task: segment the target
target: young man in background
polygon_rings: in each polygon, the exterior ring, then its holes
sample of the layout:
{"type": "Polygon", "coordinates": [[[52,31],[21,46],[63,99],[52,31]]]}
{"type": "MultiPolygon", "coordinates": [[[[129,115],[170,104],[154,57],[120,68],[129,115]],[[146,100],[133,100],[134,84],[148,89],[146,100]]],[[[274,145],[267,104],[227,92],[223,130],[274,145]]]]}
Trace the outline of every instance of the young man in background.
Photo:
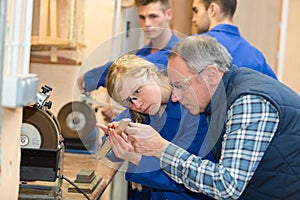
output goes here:
{"type": "Polygon", "coordinates": [[[233,59],[232,63],[239,67],[247,67],[263,73],[277,79],[275,74],[272,69],[267,63],[265,58],[261,52],[242,37],[239,30],[237,26],[233,25],[233,17],[236,10],[237,4],[237,0],[194,0],[193,5],[193,17],[192,22],[194,26],[194,30],[199,34],[205,34],[209,35],[213,37],[225,47],[231,55],[233,59]]]}

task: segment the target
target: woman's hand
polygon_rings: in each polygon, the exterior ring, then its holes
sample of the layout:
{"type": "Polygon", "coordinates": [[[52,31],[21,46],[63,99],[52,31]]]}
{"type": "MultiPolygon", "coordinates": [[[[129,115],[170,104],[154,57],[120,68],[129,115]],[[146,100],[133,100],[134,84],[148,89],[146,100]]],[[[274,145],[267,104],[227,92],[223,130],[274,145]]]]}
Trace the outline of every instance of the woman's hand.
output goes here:
{"type": "Polygon", "coordinates": [[[113,128],[108,128],[107,132],[109,136],[108,139],[110,140],[112,147],[112,149],[116,157],[121,158],[119,159],[127,160],[132,163],[136,165],[138,165],[141,159],[141,154],[134,152],[134,148],[133,147],[128,141],[127,135],[123,132],[119,134],[117,134],[113,128]]]}
{"type": "Polygon", "coordinates": [[[108,135],[108,130],[111,129],[115,129],[117,127],[118,123],[117,122],[113,122],[106,125],[106,126],[101,124],[97,124],[97,127],[101,128],[106,135],[108,135]]]}

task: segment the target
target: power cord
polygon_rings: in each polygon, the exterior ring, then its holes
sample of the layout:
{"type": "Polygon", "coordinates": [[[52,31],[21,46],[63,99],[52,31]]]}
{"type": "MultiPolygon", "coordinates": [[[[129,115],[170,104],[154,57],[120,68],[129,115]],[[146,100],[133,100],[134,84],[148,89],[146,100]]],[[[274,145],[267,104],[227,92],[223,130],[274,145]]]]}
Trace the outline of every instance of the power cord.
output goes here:
{"type": "Polygon", "coordinates": [[[91,200],[86,193],[77,186],[77,185],[67,178],[64,176],[62,175],[59,177],[58,178],[65,180],[73,186],[74,186],[77,191],[81,193],[85,196],[87,200],[91,200]]]}

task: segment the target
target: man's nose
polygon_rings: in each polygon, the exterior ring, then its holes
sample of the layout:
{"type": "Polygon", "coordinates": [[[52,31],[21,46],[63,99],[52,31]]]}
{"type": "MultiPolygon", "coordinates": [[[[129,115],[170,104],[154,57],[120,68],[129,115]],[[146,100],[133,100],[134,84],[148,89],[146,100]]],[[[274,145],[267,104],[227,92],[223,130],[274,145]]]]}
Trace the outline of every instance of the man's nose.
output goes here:
{"type": "Polygon", "coordinates": [[[193,24],[197,23],[196,22],[196,14],[193,14],[192,21],[193,24]]]}
{"type": "Polygon", "coordinates": [[[152,22],[151,23],[151,19],[148,17],[146,17],[144,23],[145,21],[145,27],[150,27],[152,22]]]}

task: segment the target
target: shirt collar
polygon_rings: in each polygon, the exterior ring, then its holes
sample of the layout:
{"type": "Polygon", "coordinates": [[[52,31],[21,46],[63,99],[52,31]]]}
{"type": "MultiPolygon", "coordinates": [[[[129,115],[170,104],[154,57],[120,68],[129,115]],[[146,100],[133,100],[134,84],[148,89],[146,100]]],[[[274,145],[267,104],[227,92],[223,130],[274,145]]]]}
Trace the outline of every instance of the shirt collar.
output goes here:
{"type": "Polygon", "coordinates": [[[228,33],[240,36],[240,32],[237,26],[236,26],[229,24],[220,24],[212,28],[209,32],[228,32],[228,33]]]}
{"type": "MultiPolygon", "coordinates": [[[[178,41],[179,40],[176,35],[172,32],[172,35],[170,39],[164,48],[159,51],[166,50],[171,50],[175,45],[178,41]]],[[[149,51],[150,51],[152,44],[152,42],[149,43],[143,47],[149,49],[149,51]]]]}

